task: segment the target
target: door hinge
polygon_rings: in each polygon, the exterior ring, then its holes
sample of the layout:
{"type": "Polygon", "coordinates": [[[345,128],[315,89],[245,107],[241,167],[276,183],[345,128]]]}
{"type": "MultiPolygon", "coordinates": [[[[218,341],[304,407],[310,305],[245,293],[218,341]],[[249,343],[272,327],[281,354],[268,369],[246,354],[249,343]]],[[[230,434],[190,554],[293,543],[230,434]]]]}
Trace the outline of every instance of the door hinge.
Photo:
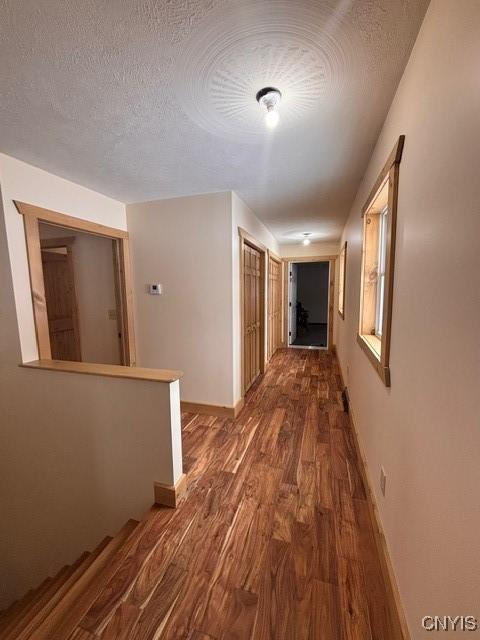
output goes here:
{"type": "Polygon", "coordinates": [[[290,303],[289,301],[289,307],[293,306],[292,305],[291,301],[290,303]]]}
{"type": "Polygon", "coordinates": [[[291,336],[292,335],[290,330],[289,332],[289,336],[291,336]]]}

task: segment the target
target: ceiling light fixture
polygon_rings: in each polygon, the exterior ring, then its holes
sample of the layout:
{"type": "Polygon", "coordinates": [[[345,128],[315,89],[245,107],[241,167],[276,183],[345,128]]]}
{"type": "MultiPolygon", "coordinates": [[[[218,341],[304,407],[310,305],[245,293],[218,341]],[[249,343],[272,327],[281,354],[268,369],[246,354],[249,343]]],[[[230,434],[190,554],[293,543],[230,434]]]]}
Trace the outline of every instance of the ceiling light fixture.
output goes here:
{"type": "Polygon", "coordinates": [[[279,121],[279,114],[277,109],[281,99],[281,92],[277,89],[273,87],[266,87],[257,92],[256,97],[257,102],[266,110],[265,121],[268,128],[275,128],[279,121]]]}
{"type": "Polygon", "coordinates": [[[313,235],[309,232],[304,232],[306,233],[303,233],[304,238],[303,241],[303,245],[307,246],[310,245],[311,242],[309,236],[313,235]]]}

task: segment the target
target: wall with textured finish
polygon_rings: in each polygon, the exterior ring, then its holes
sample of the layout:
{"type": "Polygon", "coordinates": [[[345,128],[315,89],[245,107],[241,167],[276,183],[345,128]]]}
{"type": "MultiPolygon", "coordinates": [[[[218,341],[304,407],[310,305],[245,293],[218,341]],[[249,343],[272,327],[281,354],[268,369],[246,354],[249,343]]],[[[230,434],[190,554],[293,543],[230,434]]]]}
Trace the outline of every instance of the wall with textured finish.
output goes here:
{"type": "Polygon", "coordinates": [[[480,377],[479,323],[480,315],[480,278],[478,240],[480,236],[480,182],[478,178],[480,91],[479,73],[480,47],[480,8],[477,0],[433,0],[351,211],[343,238],[348,240],[345,322],[339,321],[338,351],[358,430],[366,452],[368,466],[413,639],[430,638],[432,634],[421,629],[421,617],[428,615],[479,615],[480,589],[480,510],[477,490],[480,485],[478,388],[480,377]],[[407,135],[400,169],[391,355],[392,388],[386,389],[356,341],[360,288],[361,236],[361,209],[399,134],[407,135]],[[386,498],[382,497],[379,488],[380,465],[387,473],[386,498]]]}

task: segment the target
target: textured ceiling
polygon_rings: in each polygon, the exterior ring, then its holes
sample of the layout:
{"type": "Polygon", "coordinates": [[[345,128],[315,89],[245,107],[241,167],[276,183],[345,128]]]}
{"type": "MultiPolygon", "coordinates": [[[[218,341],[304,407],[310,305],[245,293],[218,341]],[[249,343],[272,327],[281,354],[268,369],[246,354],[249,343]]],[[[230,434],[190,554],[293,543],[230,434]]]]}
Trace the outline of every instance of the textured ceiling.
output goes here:
{"type": "Polygon", "coordinates": [[[292,242],[305,231],[313,232],[313,239],[337,239],[424,15],[429,0],[81,0],[1,0],[0,5],[0,150],[125,202],[130,202],[219,190],[235,190],[265,222],[281,242],[292,242]],[[267,130],[254,94],[266,84],[281,89],[280,123],[275,131],[267,130]]]}

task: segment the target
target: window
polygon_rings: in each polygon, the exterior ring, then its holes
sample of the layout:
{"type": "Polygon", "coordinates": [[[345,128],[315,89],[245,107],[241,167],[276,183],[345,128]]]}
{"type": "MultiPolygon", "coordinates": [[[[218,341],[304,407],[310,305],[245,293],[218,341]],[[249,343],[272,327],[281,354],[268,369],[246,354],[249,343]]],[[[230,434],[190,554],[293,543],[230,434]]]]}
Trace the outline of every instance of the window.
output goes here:
{"type": "Polygon", "coordinates": [[[344,318],[345,304],[345,295],[346,273],[346,259],[347,243],[345,242],[340,253],[339,258],[339,290],[338,307],[338,311],[341,317],[344,318]]]}
{"type": "Polygon", "coordinates": [[[387,220],[388,206],[384,208],[380,216],[378,266],[378,284],[376,294],[376,309],[375,330],[375,334],[380,340],[382,335],[383,315],[383,311],[385,284],[385,270],[386,248],[386,236],[387,220]]]}
{"type": "Polygon", "coordinates": [[[390,373],[389,360],[395,244],[395,234],[399,168],[404,142],[404,135],[400,137],[378,178],[362,211],[363,221],[363,236],[360,307],[358,342],[379,374],[386,386],[390,386],[390,373]]]}

